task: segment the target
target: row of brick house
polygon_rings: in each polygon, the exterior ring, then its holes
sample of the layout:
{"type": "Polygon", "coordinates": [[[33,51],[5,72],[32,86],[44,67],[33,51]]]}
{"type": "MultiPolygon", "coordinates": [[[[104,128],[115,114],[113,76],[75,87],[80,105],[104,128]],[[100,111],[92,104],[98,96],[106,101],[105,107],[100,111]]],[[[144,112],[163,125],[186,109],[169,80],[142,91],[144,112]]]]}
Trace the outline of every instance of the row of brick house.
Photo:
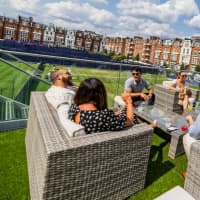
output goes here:
{"type": "Polygon", "coordinates": [[[159,37],[153,36],[146,39],[136,36],[132,38],[112,37],[104,37],[101,35],[91,31],[69,30],[65,29],[61,27],[56,27],[52,24],[46,25],[40,23],[34,22],[32,17],[27,18],[19,16],[17,19],[15,19],[3,16],[0,16],[0,39],[11,39],[23,42],[28,42],[41,43],[50,45],[63,46],[74,49],[85,50],[93,52],[106,51],[108,53],[113,52],[117,55],[123,55],[131,59],[138,57],[140,58],[140,61],[147,63],[153,63],[161,65],[165,63],[171,66],[180,64],[191,65],[200,65],[200,37],[196,37],[181,39],[182,38],[166,39],[160,39],[159,37]]]}
{"type": "Polygon", "coordinates": [[[158,37],[152,36],[146,39],[137,36],[133,38],[107,37],[105,43],[105,48],[108,53],[113,52],[118,55],[123,55],[127,57],[132,59],[139,55],[140,61],[147,63],[155,63],[161,65],[165,63],[171,66],[180,64],[189,65],[200,65],[200,37],[194,37],[182,39],[181,38],[167,39],[161,39],[158,37]]]}
{"type": "Polygon", "coordinates": [[[90,31],[68,30],[61,27],[56,27],[52,24],[46,25],[40,23],[34,22],[32,17],[27,18],[19,16],[18,19],[15,19],[3,16],[0,16],[0,39],[11,39],[23,42],[28,42],[41,43],[50,45],[63,46],[74,49],[86,50],[94,52],[99,52],[102,39],[102,35],[90,31]]]}

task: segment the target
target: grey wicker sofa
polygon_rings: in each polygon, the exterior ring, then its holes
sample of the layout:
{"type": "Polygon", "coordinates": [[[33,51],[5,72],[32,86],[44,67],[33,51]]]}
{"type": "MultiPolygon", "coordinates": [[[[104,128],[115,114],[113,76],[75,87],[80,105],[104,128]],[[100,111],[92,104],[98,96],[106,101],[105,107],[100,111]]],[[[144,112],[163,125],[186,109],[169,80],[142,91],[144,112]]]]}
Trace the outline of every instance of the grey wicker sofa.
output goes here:
{"type": "Polygon", "coordinates": [[[73,137],[69,137],[65,130],[62,127],[58,119],[56,111],[48,104],[45,98],[44,93],[40,92],[32,92],[31,97],[28,124],[26,136],[26,147],[28,167],[30,194],[32,200],[48,199],[71,200],[75,199],[86,200],[94,200],[100,199],[105,200],[124,199],[129,196],[144,188],[151,143],[152,133],[152,128],[146,124],[137,125],[122,131],[97,133],[89,135],[73,137]]]}

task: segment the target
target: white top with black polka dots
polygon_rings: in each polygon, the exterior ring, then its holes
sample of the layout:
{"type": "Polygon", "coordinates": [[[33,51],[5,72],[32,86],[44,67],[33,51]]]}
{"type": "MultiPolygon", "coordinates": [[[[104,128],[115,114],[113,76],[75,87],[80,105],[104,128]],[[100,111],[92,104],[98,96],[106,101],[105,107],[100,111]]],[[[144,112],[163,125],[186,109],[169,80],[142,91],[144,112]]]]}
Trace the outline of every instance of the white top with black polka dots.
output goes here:
{"type": "Polygon", "coordinates": [[[107,109],[101,110],[96,110],[86,111],[80,110],[78,106],[74,104],[72,104],[69,110],[69,119],[74,120],[77,113],[80,112],[80,124],[85,127],[85,130],[86,134],[94,133],[94,132],[113,131],[120,130],[126,127],[126,122],[127,118],[124,110],[120,115],[115,115],[115,113],[111,110],[107,109]]]}

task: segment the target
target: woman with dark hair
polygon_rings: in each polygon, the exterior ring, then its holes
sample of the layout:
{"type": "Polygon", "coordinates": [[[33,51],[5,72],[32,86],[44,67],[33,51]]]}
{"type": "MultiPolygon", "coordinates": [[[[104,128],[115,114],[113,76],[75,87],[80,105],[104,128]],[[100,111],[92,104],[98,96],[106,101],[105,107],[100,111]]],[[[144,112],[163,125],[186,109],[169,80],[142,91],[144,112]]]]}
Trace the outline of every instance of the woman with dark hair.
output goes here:
{"type": "Polygon", "coordinates": [[[78,89],[74,98],[75,104],[72,104],[69,111],[69,118],[79,124],[85,127],[86,134],[95,133],[93,132],[111,131],[120,130],[126,127],[126,126],[130,126],[136,123],[136,118],[134,122],[133,112],[132,101],[130,94],[126,93],[123,94],[122,97],[126,104],[127,109],[123,111],[116,113],[113,111],[108,109],[107,100],[107,96],[105,88],[102,82],[95,78],[89,78],[83,81],[82,81],[78,89]]]}

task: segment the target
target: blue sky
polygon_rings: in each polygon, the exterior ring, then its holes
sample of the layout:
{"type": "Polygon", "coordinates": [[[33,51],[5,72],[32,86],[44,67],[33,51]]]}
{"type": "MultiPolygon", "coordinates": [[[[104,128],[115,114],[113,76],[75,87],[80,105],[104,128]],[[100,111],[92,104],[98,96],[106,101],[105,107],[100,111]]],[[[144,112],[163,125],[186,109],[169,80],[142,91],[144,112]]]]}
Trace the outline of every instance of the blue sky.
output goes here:
{"type": "Polygon", "coordinates": [[[0,0],[0,15],[3,15],[16,18],[19,14],[26,17],[33,16],[34,20],[45,24],[53,23],[57,26],[65,27],[67,29],[91,30],[92,31],[109,36],[115,36],[132,37],[136,35],[146,37],[153,35],[159,36],[163,38],[184,37],[189,37],[195,35],[200,35],[200,0],[0,0]]]}

